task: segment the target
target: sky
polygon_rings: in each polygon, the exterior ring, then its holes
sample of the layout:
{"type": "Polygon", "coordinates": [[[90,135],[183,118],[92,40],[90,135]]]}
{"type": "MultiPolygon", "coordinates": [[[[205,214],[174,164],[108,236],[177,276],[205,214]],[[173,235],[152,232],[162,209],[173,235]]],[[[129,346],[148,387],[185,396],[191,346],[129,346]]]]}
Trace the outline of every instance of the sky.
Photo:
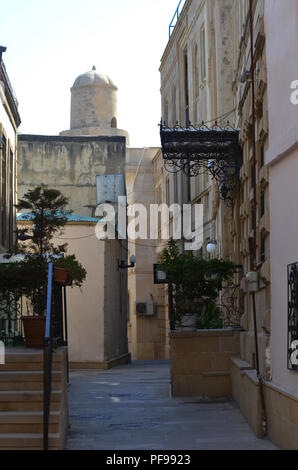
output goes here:
{"type": "Polygon", "coordinates": [[[180,0],[10,0],[1,4],[0,27],[0,45],[7,47],[7,51],[2,55],[11,82],[17,96],[22,123],[18,132],[25,134],[57,135],[60,131],[70,129],[70,89],[77,76],[91,69],[94,64],[98,72],[108,75],[118,87],[118,127],[127,130],[130,135],[130,147],[160,146],[158,123],[161,115],[160,94],[160,76],[159,72],[160,60],[168,41],[169,25],[180,0]]]}

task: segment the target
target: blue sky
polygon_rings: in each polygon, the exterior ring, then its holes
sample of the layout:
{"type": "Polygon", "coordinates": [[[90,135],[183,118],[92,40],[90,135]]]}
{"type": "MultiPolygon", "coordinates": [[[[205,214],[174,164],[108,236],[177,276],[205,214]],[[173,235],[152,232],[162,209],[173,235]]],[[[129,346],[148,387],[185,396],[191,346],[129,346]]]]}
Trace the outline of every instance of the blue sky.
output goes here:
{"type": "Polygon", "coordinates": [[[168,40],[168,26],[180,0],[50,0],[11,0],[1,4],[0,31],[0,44],[8,48],[3,57],[7,70],[18,99],[22,122],[20,132],[25,133],[54,135],[69,128],[70,112],[70,88],[78,75],[90,70],[94,64],[99,72],[109,75],[118,87],[118,127],[126,130],[130,133],[131,146],[159,146],[158,124],[160,117],[160,78],[158,70],[161,57],[168,40]]]}

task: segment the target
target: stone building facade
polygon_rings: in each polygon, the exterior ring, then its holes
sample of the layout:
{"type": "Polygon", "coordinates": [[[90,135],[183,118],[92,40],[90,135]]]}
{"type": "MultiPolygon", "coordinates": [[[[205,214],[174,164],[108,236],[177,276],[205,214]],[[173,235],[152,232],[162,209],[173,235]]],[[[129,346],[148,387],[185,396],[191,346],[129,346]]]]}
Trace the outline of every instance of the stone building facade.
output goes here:
{"type": "MultiPolygon", "coordinates": [[[[296,238],[297,214],[295,193],[297,132],[298,63],[290,59],[295,56],[297,47],[297,4],[293,0],[284,5],[277,1],[256,0],[210,1],[197,2],[189,0],[185,4],[165,51],[161,68],[163,119],[168,127],[173,127],[176,120],[184,126],[196,123],[198,114],[208,121],[230,110],[229,121],[239,132],[242,157],[237,191],[233,194],[233,206],[227,210],[219,200],[216,188],[209,179],[210,203],[213,227],[212,238],[216,239],[218,247],[217,255],[228,258],[241,267],[238,278],[239,285],[238,306],[241,313],[240,355],[231,359],[233,397],[257,435],[262,436],[266,433],[282,449],[297,449],[298,386],[297,381],[297,277],[295,273],[298,268],[296,238]],[[253,296],[249,290],[246,274],[253,269],[255,260],[259,287],[253,296]],[[196,65],[196,54],[189,53],[190,44],[202,54],[201,44],[205,44],[206,67],[201,61],[198,72],[196,65]],[[256,309],[256,331],[259,359],[257,353],[253,312],[254,297],[256,309]],[[253,53],[255,76],[251,75],[251,53],[253,53]],[[199,38],[199,46],[188,41],[188,37],[199,38]],[[205,73],[207,77],[205,86],[201,78],[205,73]],[[256,374],[258,358],[260,375],[256,374]],[[252,94],[254,89],[255,94],[253,105],[252,94]],[[202,23],[206,20],[206,29],[202,23]]],[[[155,157],[155,176],[156,200],[166,202],[172,197],[182,200],[185,193],[182,176],[175,177],[164,170],[161,153],[155,157]]],[[[191,202],[198,201],[195,197],[196,178],[188,183],[191,202]]],[[[162,308],[166,308],[166,291],[159,287],[162,308]]],[[[210,232],[204,216],[204,233],[210,232]]],[[[204,245],[208,239],[204,234],[204,245]]],[[[161,242],[156,255],[162,247],[161,242]]],[[[208,185],[202,188],[208,190],[208,185]]]]}
{"type": "MultiPolygon", "coordinates": [[[[266,359],[269,353],[271,305],[270,294],[270,227],[269,204],[269,175],[264,156],[268,147],[268,112],[266,58],[264,23],[264,0],[260,0],[254,4],[254,59],[256,72],[254,81],[255,87],[255,136],[252,131],[253,122],[252,109],[252,84],[249,76],[245,77],[246,72],[251,70],[251,54],[249,2],[235,2],[233,11],[235,36],[235,45],[240,44],[235,49],[235,70],[233,88],[236,112],[236,127],[240,129],[240,141],[243,152],[243,159],[240,171],[239,194],[234,203],[233,220],[230,226],[233,252],[233,261],[243,266],[243,274],[251,270],[251,252],[250,239],[253,240],[254,234],[253,218],[256,217],[256,261],[260,279],[259,289],[256,295],[256,305],[258,325],[258,338],[260,353],[260,370],[263,377],[270,378],[270,364],[266,359]],[[254,137],[256,144],[256,182],[254,178],[253,146],[252,141],[254,137]],[[254,185],[256,185],[256,207],[254,207],[254,185]]],[[[248,292],[248,285],[243,278],[241,284],[241,301],[243,305],[243,313],[241,325],[245,331],[241,336],[241,357],[251,364],[256,366],[252,297],[248,292]]]]}
{"type": "MultiPolygon", "coordinates": [[[[161,79],[162,123],[169,128],[173,128],[178,124],[181,128],[219,125],[224,127],[229,119],[232,124],[234,116],[234,102],[232,89],[233,73],[233,2],[229,0],[221,1],[199,1],[187,0],[185,3],[162,57],[160,69],[161,79]]],[[[155,192],[155,202],[171,204],[201,204],[203,208],[203,244],[196,254],[202,256],[209,256],[205,248],[211,240],[217,242],[217,256],[228,258],[231,254],[230,234],[226,229],[232,218],[231,209],[221,200],[217,186],[208,171],[204,172],[194,177],[188,177],[182,172],[174,173],[166,170],[161,151],[154,158],[155,192]]],[[[167,318],[168,306],[168,291],[166,286],[158,285],[158,308],[167,318]]],[[[156,255],[158,260],[167,241],[159,237],[156,255]]],[[[173,234],[173,218],[169,219],[169,234],[173,234]]],[[[183,251],[184,240],[182,239],[180,245],[183,251]]]]}
{"type": "MultiPolygon", "coordinates": [[[[258,293],[258,332],[260,347],[261,371],[263,378],[264,402],[267,421],[267,436],[282,449],[298,449],[297,421],[298,413],[298,387],[297,366],[294,362],[298,352],[292,342],[297,339],[297,306],[295,268],[298,257],[296,238],[297,226],[296,184],[297,164],[297,102],[294,98],[298,75],[297,61],[290,60],[297,54],[297,21],[298,15],[297,2],[291,0],[282,4],[277,1],[253,1],[256,75],[256,96],[255,105],[257,117],[256,128],[256,139],[258,151],[258,162],[257,166],[259,203],[258,208],[258,253],[260,265],[260,289],[258,293]],[[291,284],[291,272],[294,277],[291,284]]],[[[261,433],[259,393],[258,386],[254,372],[250,371],[244,372],[245,364],[234,364],[233,368],[235,396],[249,422],[257,432],[261,433]]],[[[249,334],[246,334],[242,350],[243,357],[250,362],[249,351],[254,349],[250,346],[249,334]]],[[[239,116],[250,116],[244,98],[239,108],[239,116]]],[[[249,179],[249,159],[247,166],[242,168],[242,179],[249,179]]],[[[243,19],[248,13],[246,4],[241,1],[243,19]]],[[[245,135],[249,130],[249,120],[242,122],[245,135]]],[[[244,317],[244,324],[248,325],[250,317],[244,317]]],[[[249,90],[250,86],[246,84],[245,89],[249,90]]]]}
{"type": "Polygon", "coordinates": [[[0,254],[11,248],[16,239],[15,207],[17,190],[17,146],[18,142],[17,135],[17,129],[21,122],[18,110],[18,104],[2,59],[2,55],[7,49],[0,46],[0,184],[0,254]]]}
{"type": "MultiPolygon", "coordinates": [[[[173,127],[177,124],[183,127],[190,125],[198,127],[204,124],[211,126],[215,124],[226,125],[227,121],[233,119],[233,96],[231,86],[233,78],[233,54],[232,39],[233,24],[231,12],[233,3],[229,0],[221,2],[209,1],[193,1],[187,0],[185,4],[162,57],[160,69],[161,77],[162,121],[168,127],[173,127]]],[[[160,164],[156,163],[156,199],[160,196],[164,202],[167,196],[170,203],[179,203],[204,204],[204,238],[202,252],[206,256],[206,246],[210,240],[218,240],[218,255],[225,255],[229,247],[225,241],[227,237],[222,236],[222,228],[231,217],[230,213],[220,199],[217,187],[207,171],[191,179],[181,172],[174,174],[164,171],[160,153],[160,164]]]]}

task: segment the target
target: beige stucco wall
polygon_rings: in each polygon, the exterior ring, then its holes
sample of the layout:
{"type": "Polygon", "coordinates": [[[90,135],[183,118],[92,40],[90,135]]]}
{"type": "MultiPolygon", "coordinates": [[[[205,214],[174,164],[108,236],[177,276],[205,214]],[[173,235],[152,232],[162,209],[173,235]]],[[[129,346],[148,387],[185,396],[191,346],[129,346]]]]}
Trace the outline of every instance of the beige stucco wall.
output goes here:
{"type": "Polygon", "coordinates": [[[77,287],[67,288],[68,328],[69,334],[69,360],[72,365],[84,367],[104,367],[106,363],[119,359],[128,353],[127,334],[127,270],[118,270],[118,259],[126,259],[127,251],[125,241],[113,240],[102,241],[97,239],[95,235],[95,224],[77,223],[68,223],[61,237],[54,239],[54,243],[61,244],[68,243],[67,254],[75,254],[77,259],[85,268],[87,272],[87,277],[81,289],[77,287]]]}
{"type": "Polygon", "coordinates": [[[54,243],[58,245],[68,243],[67,254],[75,254],[79,262],[84,266],[87,271],[87,277],[81,289],[77,287],[67,288],[68,331],[69,335],[69,358],[70,362],[102,362],[105,360],[104,347],[104,318],[105,284],[104,271],[101,267],[104,265],[105,249],[105,242],[97,239],[94,231],[95,225],[86,225],[82,224],[71,225],[67,224],[63,234],[59,239],[54,239],[54,243]]]}

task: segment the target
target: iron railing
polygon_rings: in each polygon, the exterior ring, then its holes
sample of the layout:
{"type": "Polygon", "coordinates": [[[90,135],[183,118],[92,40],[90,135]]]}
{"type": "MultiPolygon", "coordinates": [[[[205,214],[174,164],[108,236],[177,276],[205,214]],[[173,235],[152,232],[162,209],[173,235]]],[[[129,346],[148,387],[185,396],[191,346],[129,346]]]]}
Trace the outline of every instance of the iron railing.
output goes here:
{"type": "Polygon", "coordinates": [[[10,346],[20,345],[24,344],[24,331],[23,324],[21,319],[22,317],[30,314],[30,309],[28,300],[21,295],[16,289],[3,292],[0,289],[0,339],[5,345],[10,346]]]}

